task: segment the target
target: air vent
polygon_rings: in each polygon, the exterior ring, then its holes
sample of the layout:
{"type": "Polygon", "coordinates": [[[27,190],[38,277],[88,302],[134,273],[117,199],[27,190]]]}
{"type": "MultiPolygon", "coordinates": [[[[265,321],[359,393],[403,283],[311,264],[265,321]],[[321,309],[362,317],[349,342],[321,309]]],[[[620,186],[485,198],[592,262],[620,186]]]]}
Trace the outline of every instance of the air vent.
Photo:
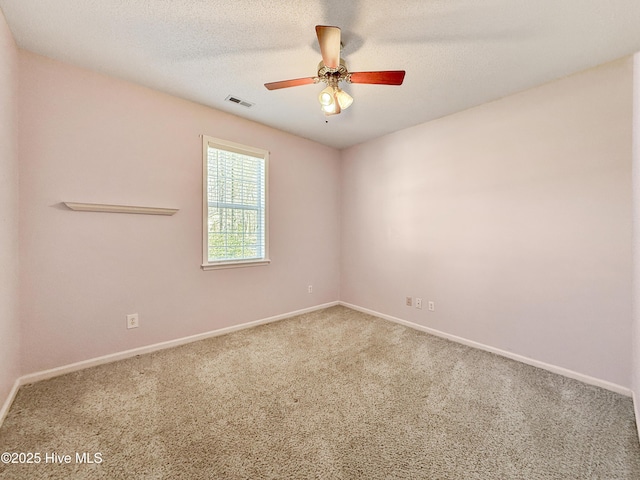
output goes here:
{"type": "Polygon", "coordinates": [[[235,96],[231,95],[228,95],[225,100],[234,103],[241,105],[245,107],[250,108],[254,106],[254,104],[250,102],[241,99],[235,96]]]}

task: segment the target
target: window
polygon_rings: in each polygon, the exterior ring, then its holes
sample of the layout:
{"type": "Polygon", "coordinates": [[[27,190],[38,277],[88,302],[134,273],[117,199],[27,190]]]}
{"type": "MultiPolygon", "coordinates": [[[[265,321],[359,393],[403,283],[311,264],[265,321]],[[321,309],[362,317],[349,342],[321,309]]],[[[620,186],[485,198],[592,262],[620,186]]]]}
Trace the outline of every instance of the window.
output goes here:
{"type": "Polygon", "coordinates": [[[203,135],[203,233],[203,270],[222,268],[268,264],[267,197],[268,151],[233,143],[203,135]]]}

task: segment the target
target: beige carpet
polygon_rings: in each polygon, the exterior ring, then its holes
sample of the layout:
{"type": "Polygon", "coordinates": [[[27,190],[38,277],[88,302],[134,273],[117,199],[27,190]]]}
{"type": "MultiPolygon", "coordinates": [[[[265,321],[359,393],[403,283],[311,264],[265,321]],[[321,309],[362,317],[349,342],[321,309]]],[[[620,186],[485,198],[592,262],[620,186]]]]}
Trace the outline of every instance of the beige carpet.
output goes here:
{"type": "Polygon", "coordinates": [[[172,349],[78,372],[21,388],[0,432],[0,452],[37,452],[42,456],[39,465],[0,464],[0,478],[163,479],[496,479],[640,479],[640,452],[631,399],[519,363],[450,342],[341,307],[336,307],[172,349]],[[76,452],[98,463],[77,463],[76,452]],[[65,455],[71,455],[71,464],[52,463],[65,455]]]}

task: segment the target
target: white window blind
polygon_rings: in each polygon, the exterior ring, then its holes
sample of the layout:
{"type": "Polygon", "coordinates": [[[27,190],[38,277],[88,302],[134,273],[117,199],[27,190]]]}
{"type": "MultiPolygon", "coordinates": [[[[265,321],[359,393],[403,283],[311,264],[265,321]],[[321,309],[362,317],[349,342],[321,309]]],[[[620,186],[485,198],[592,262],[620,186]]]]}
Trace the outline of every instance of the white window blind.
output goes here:
{"type": "Polygon", "coordinates": [[[254,265],[268,263],[267,208],[267,174],[268,152],[263,150],[245,146],[205,136],[203,143],[204,171],[204,236],[203,269],[213,268],[254,265]]]}

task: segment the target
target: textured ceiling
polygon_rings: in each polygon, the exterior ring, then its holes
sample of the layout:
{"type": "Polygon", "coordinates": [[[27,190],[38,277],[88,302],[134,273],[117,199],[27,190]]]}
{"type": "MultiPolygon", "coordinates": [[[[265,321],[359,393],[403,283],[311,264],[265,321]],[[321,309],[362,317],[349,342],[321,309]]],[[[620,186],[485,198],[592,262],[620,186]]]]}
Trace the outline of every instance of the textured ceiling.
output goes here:
{"type": "Polygon", "coordinates": [[[640,51],[640,0],[353,0],[277,1],[233,0],[0,0],[0,6],[20,48],[124,79],[260,122],[340,149],[400,129],[468,108],[640,51]],[[315,75],[320,57],[314,30],[316,24],[340,26],[344,45],[342,55],[351,71],[388,70],[404,69],[407,73],[403,86],[342,85],[355,98],[353,106],[338,116],[324,117],[316,98],[323,85],[309,85],[268,92],[263,83],[315,75]],[[231,94],[256,105],[249,108],[224,101],[231,94]]]}

